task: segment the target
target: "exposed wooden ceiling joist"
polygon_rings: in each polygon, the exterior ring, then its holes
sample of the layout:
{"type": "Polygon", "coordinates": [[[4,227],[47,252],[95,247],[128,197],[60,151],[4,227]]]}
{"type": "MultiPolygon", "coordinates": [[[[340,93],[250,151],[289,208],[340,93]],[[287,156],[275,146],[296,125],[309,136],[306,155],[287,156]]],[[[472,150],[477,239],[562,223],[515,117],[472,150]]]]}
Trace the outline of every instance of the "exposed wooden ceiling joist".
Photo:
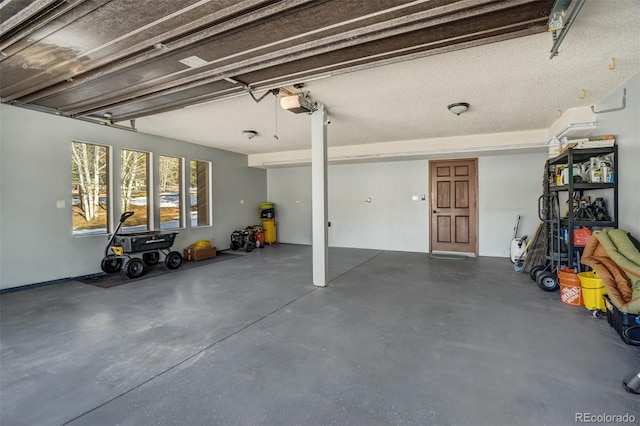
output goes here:
{"type": "Polygon", "coordinates": [[[60,5],[64,1],[58,0],[38,0],[27,3],[23,0],[7,0],[4,2],[0,3],[0,11],[2,18],[2,22],[0,22],[0,33],[4,34],[9,32],[22,25],[26,22],[35,20],[39,15],[44,14],[48,11],[60,5]]]}
{"type": "MultiPolygon", "coordinates": [[[[66,113],[73,115],[89,114],[116,103],[145,96],[155,97],[173,93],[177,90],[191,88],[221,80],[228,76],[243,74],[265,69],[311,57],[316,57],[331,52],[424,29],[440,25],[453,24],[457,21],[511,7],[515,4],[523,4],[523,0],[511,0],[476,8],[472,11],[465,10],[453,13],[454,8],[446,6],[425,11],[406,17],[397,18],[323,38],[319,38],[309,42],[255,56],[220,67],[212,68],[205,66],[198,68],[204,71],[184,77],[179,77],[185,72],[179,71],[171,75],[160,76],[156,81],[144,81],[145,88],[138,90],[127,87],[111,93],[112,97],[98,100],[85,100],[80,103],[67,105],[66,113]]],[[[446,42],[450,38],[444,37],[441,42],[446,42]]],[[[546,18],[538,18],[544,24],[546,18]]],[[[523,25],[520,21],[516,25],[523,25]]],[[[468,1],[459,3],[471,3],[468,1]]]]}
{"type": "MultiPolygon", "coordinates": [[[[400,60],[411,60],[474,47],[489,43],[504,41],[516,37],[522,37],[539,33],[539,29],[532,27],[513,31],[512,33],[487,36],[481,39],[472,40],[446,45],[446,40],[437,43],[432,43],[427,46],[419,46],[409,49],[404,49],[400,52],[388,52],[363,58],[288,74],[283,74],[273,78],[265,78],[265,80],[256,80],[250,88],[257,93],[280,87],[289,86],[302,81],[312,81],[331,76],[336,76],[344,73],[355,72],[375,67],[396,63],[400,60]],[[429,47],[429,50],[417,50],[422,47],[429,47]],[[394,57],[394,53],[399,55],[394,57]]],[[[231,87],[224,90],[216,91],[174,101],[165,94],[156,96],[150,95],[141,99],[134,99],[113,105],[119,112],[119,121],[125,121],[154,114],[170,111],[192,105],[231,98],[246,92],[236,87],[231,87]],[[149,100],[156,100],[146,106],[138,106],[138,102],[143,103],[149,100]]],[[[92,112],[106,113],[108,109],[100,109],[92,112]]],[[[176,90],[176,94],[185,92],[176,90]]]]}
{"type": "MultiPolygon", "coordinates": [[[[1,37],[0,50],[4,54],[0,56],[0,61],[4,60],[8,57],[15,54],[28,47],[39,42],[47,36],[52,34],[63,27],[69,22],[82,18],[105,4],[111,0],[95,0],[90,3],[86,3],[86,0],[58,0],[45,9],[37,13],[30,16],[28,11],[34,3],[28,7],[18,12],[25,15],[26,22],[21,22],[4,31],[0,31],[1,37]],[[46,31],[39,31],[40,29],[46,27],[46,31]]],[[[16,0],[24,4],[24,0],[16,0]]],[[[2,22],[7,23],[2,16],[2,22]]],[[[4,4],[5,3],[0,3],[0,7],[4,4]]]]}
{"type": "MultiPolygon", "coordinates": [[[[137,65],[173,51],[180,49],[254,21],[283,12],[289,8],[308,3],[314,0],[293,0],[285,5],[281,4],[272,5],[256,10],[251,10],[268,2],[262,0],[245,0],[238,3],[170,30],[113,54],[91,62],[81,74],[70,72],[42,82],[6,97],[7,101],[20,98],[20,103],[27,103],[89,82],[99,78],[137,65]],[[184,34],[191,33],[196,27],[205,27],[205,29],[183,37],[184,34]],[[248,10],[252,11],[239,16],[233,17],[248,10]]],[[[55,68],[64,70],[69,61],[54,65],[55,68]]],[[[100,46],[93,51],[96,51],[107,46],[100,46]]],[[[89,56],[92,52],[87,52],[82,56],[89,56]]],[[[136,33],[141,29],[135,28],[136,33]]],[[[184,8],[180,12],[185,13],[184,8]]],[[[124,39],[126,35],[119,38],[124,39]]],[[[24,81],[20,84],[28,83],[24,81]]]]}
{"type": "Polygon", "coordinates": [[[100,115],[109,110],[116,121],[138,117],[188,105],[243,93],[248,88],[229,79],[234,78],[256,89],[275,87],[297,78],[302,81],[331,73],[338,74],[366,67],[473,46],[544,31],[553,0],[413,0],[289,0],[285,1],[253,0],[233,1],[185,0],[160,4],[150,11],[144,2],[93,0],[61,2],[43,0],[29,4],[10,2],[3,8],[15,14],[2,17],[0,40],[5,55],[0,62],[2,101],[48,108],[69,116],[100,115]],[[192,69],[179,62],[192,56],[202,59],[202,63],[192,69]]]}

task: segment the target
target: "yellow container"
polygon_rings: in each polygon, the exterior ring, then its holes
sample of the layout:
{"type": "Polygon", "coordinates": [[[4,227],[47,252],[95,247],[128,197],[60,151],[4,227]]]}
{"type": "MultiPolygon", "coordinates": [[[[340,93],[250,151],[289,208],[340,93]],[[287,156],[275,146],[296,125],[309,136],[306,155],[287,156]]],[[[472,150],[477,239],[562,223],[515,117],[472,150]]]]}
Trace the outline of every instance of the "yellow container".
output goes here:
{"type": "Polygon", "coordinates": [[[603,296],[607,294],[607,292],[602,279],[595,271],[577,273],[582,287],[583,300],[585,307],[590,310],[598,310],[605,312],[606,308],[603,296]]]}
{"type": "Polygon", "coordinates": [[[272,244],[276,242],[276,232],[275,219],[264,219],[262,223],[264,232],[264,244],[272,244]]]}

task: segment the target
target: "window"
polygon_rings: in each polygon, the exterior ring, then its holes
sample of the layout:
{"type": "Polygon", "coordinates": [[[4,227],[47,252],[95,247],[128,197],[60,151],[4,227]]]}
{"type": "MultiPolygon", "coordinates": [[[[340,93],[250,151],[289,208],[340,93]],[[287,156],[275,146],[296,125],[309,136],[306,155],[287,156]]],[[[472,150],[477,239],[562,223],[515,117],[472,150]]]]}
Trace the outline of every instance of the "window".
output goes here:
{"type": "Polygon", "coordinates": [[[80,235],[96,233],[106,233],[108,228],[108,205],[109,159],[109,148],[105,146],[79,142],[72,142],[72,209],[73,223],[72,227],[74,235],[80,235]]]}
{"type": "Polygon", "coordinates": [[[161,155],[159,158],[159,181],[160,203],[160,229],[166,229],[179,228],[183,226],[182,217],[182,192],[181,188],[182,176],[182,167],[183,161],[181,158],[161,155]]]}
{"type": "Polygon", "coordinates": [[[206,226],[211,225],[210,178],[210,169],[211,163],[203,161],[193,160],[190,163],[190,186],[191,226],[206,226]]]}
{"type": "Polygon", "coordinates": [[[122,204],[122,212],[133,211],[134,215],[126,221],[122,229],[129,231],[143,231],[149,229],[149,208],[150,204],[149,200],[150,194],[148,189],[149,153],[123,149],[121,153],[121,157],[122,161],[121,170],[122,192],[121,196],[122,204]]]}

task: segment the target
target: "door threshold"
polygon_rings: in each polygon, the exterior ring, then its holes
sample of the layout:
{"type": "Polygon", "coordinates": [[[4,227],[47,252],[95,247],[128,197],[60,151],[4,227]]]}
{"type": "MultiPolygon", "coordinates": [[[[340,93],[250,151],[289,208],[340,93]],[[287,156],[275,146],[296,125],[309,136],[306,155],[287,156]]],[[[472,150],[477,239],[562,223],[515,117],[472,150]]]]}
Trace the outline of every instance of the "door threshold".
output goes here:
{"type": "Polygon", "coordinates": [[[471,257],[476,257],[478,256],[474,253],[467,252],[449,251],[448,251],[435,250],[430,252],[431,254],[452,255],[457,255],[471,257]]]}

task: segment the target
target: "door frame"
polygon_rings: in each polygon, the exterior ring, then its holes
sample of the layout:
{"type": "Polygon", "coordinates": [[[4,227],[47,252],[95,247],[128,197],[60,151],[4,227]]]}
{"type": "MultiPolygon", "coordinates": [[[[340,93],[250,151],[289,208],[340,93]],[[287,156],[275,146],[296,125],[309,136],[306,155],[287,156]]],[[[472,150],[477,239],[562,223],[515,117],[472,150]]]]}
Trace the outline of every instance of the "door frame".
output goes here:
{"type": "Polygon", "coordinates": [[[459,162],[467,162],[472,161],[474,164],[474,169],[472,187],[471,189],[475,196],[475,204],[471,213],[470,211],[470,217],[472,214],[475,222],[474,232],[475,230],[473,249],[474,249],[473,253],[469,252],[455,251],[448,251],[452,253],[469,254],[469,255],[478,256],[479,238],[479,206],[478,175],[478,158],[462,158],[458,159],[429,160],[428,172],[429,216],[429,253],[433,253],[432,247],[434,234],[432,217],[434,208],[433,203],[433,182],[431,178],[433,170],[433,168],[439,164],[447,163],[448,164],[459,162]]]}

